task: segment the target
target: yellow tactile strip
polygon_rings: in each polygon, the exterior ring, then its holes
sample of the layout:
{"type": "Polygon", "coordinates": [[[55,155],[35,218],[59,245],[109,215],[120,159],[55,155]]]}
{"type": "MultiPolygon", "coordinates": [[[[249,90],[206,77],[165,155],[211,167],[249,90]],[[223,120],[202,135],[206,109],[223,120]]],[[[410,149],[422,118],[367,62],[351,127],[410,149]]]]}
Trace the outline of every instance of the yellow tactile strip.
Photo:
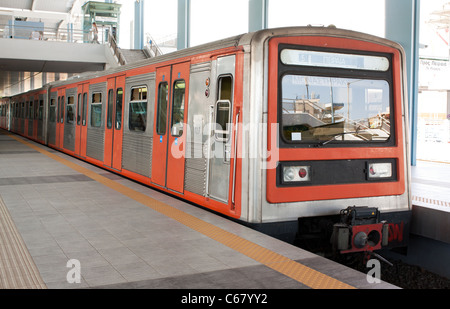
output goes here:
{"type": "Polygon", "coordinates": [[[443,201],[430,198],[415,196],[413,196],[412,199],[413,203],[415,201],[426,203],[429,204],[433,204],[437,206],[439,206],[450,207],[450,202],[443,201]]]}
{"type": "Polygon", "coordinates": [[[144,194],[127,187],[94,172],[77,164],[63,158],[16,136],[10,135],[14,139],[67,166],[138,202],[185,225],[265,265],[270,268],[283,274],[309,287],[316,289],[353,289],[354,287],[290,259],[236,235],[204,221],[166,204],[156,200],[144,194]]]}
{"type": "Polygon", "coordinates": [[[47,288],[43,280],[40,275],[38,270],[32,259],[22,238],[18,232],[14,223],[3,201],[0,196],[0,289],[45,289],[47,288]]]}

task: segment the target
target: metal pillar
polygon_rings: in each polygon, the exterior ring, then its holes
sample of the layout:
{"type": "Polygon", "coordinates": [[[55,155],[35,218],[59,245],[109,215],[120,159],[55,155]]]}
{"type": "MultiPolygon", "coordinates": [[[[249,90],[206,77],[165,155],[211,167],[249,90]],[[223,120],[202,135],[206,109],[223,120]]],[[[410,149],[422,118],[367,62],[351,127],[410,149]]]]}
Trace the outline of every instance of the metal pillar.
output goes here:
{"type": "Polygon", "coordinates": [[[178,0],[178,15],[177,34],[178,32],[177,39],[177,50],[178,50],[190,47],[190,6],[191,8],[190,0],[178,0]]]}
{"type": "Polygon", "coordinates": [[[268,8],[269,0],[249,0],[249,32],[252,32],[268,28],[268,8]]]}
{"type": "Polygon", "coordinates": [[[418,101],[418,80],[419,46],[419,34],[420,12],[420,0],[386,0],[385,3],[386,18],[385,23],[386,33],[385,37],[401,44],[405,50],[406,54],[407,77],[409,108],[409,114],[411,138],[411,165],[416,166],[417,141],[418,101]]]}
{"type": "Polygon", "coordinates": [[[143,49],[144,47],[144,0],[136,0],[135,3],[134,11],[135,15],[134,22],[134,49],[143,49]]]}

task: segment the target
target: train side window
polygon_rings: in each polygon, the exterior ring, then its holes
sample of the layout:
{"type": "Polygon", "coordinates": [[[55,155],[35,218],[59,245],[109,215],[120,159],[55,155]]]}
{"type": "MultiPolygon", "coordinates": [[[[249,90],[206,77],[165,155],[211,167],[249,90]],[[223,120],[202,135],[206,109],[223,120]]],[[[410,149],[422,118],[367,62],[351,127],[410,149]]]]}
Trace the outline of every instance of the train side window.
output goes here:
{"type": "Polygon", "coordinates": [[[108,94],[107,113],[107,128],[110,129],[112,128],[112,122],[113,106],[114,94],[113,89],[109,89],[108,94]]]}
{"type": "Polygon", "coordinates": [[[171,127],[171,135],[175,137],[180,137],[183,133],[184,112],[185,100],[185,91],[186,85],[184,80],[179,80],[175,82],[173,90],[172,114],[171,121],[172,126],[171,127]]]}
{"type": "Polygon", "coordinates": [[[38,118],[39,120],[43,120],[43,114],[44,102],[45,101],[41,100],[39,102],[38,118]]]}
{"type": "Polygon", "coordinates": [[[77,125],[80,125],[81,123],[82,107],[82,94],[80,94],[82,93],[78,94],[77,107],[77,125]]]}
{"type": "Polygon", "coordinates": [[[49,121],[54,123],[56,120],[56,101],[54,98],[50,100],[49,115],[49,121]]]}
{"type": "Polygon", "coordinates": [[[75,97],[73,96],[69,96],[68,98],[66,110],[67,110],[66,117],[66,121],[68,124],[72,124],[74,121],[74,105],[75,97]]]}
{"type": "Polygon", "coordinates": [[[28,110],[28,119],[30,119],[30,120],[34,119],[33,110],[33,101],[29,101],[28,110]]]}
{"type": "Polygon", "coordinates": [[[226,141],[228,140],[231,127],[230,123],[231,121],[231,115],[232,89],[232,76],[227,75],[219,77],[218,84],[218,101],[216,102],[215,113],[215,124],[216,122],[215,136],[216,140],[221,141],[226,141]]]}
{"type": "Polygon", "coordinates": [[[115,124],[115,128],[116,130],[120,130],[121,128],[122,118],[122,114],[123,94],[123,90],[122,88],[118,88],[116,92],[116,107],[115,124]]]}
{"type": "Polygon", "coordinates": [[[138,87],[131,88],[131,95],[129,107],[129,131],[140,131],[144,132],[146,130],[147,114],[147,86],[142,86],[138,87]]]}
{"type": "Polygon", "coordinates": [[[21,118],[24,119],[25,117],[25,113],[26,111],[25,106],[25,102],[22,102],[21,107],[21,118]]]}
{"type": "Polygon", "coordinates": [[[91,127],[101,127],[102,113],[102,93],[98,92],[92,94],[91,109],[91,127]]]}
{"type": "Polygon", "coordinates": [[[65,107],[64,109],[65,102],[65,98],[63,95],[61,98],[61,103],[60,114],[59,118],[60,116],[60,122],[63,123],[64,123],[64,115],[65,107]]]}
{"type": "Polygon", "coordinates": [[[82,118],[82,125],[85,126],[86,126],[87,110],[87,97],[88,99],[87,93],[84,93],[83,96],[82,118]]]}
{"type": "Polygon", "coordinates": [[[56,113],[57,112],[56,122],[58,123],[60,122],[60,118],[61,102],[61,98],[62,97],[58,96],[57,107],[56,113]]]}
{"type": "Polygon", "coordinates": [[[167,82],[163,82],[159,84],[158,93],[158,101],[157,116],[156,131],[158,135],[165,135],[166,133],[167,112],[168,92],[168,84],[167,82]]]}

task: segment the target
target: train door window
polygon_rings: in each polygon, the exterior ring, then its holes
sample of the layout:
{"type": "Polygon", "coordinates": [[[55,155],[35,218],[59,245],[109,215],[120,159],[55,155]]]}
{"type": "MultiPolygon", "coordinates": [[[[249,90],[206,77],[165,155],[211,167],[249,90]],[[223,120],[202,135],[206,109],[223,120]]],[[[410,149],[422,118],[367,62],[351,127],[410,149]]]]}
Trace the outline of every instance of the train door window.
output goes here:
{"type": "Polygon", "coordinates": [[[64,123],[64,103],[65,98],[63,95],[61,98],[60,118],[60,122],[63,123],[64,123]]]}
{"type": "Polygon", "coordinates": [[[74,123],[74,106],[75,97],[73,96],[69,96],[68,98],[66,110],[67,110],[66,117],[66,121],[69,125],[70,124],[74,123]]]}
{"type": "Polygon", "coordinates": [[[25,119],[28,119],[29,118],[28,113],[29,115],[29,102],[27,102],[29,101],[25,102],[25,119]]]}
{"type": "Polygon", "coordinates": [[[33,101],[29,101],[28,110],[28,119],[32,119],[30,120],[34,119],[33,108],[34,104],[33,106],[33,101]]]}
{"type": "Polygon", "coordinates": [[[147,87],[145,86],[139,87],[131,88],[131,96],[129,108],[129,131],[146,131],[147,111],[147,87]]]}
{"type": "Polygon", "coordinates": [[[61,97],[58,96],[57,107],[57,112],[56,110],[57,114],[56,121],[58,123],[60,122],[60,118],[59,115],[60,117],[61,103],[61,97]]]}
{"type": "Polygon", "coordinates": [[[77,107],[77,125],[79,125],[81,124],[82,110],[82,94],[80,94],[82,93],[78,94],[77,107]]]}
{"type": "Polygon", "coordinates": [[[122,115],[123,90],[122,88],[118,88],[116,94],[116,104],[115,109],[116,107],[115,124],[115,128],[116,130],[120,130],[121,129],[122,115]]]}
{"type": "Polygon", "coordinates": [[[112,128],[112,122],[113,106],[114,94],[113,89],[111,89],[108,91],[108,95],[107,112],[107,128],[110,129],[112,128]]]}
{"type": "Polygon", "coordinates": [[[43,112],[44,102],[45,101],[41,100],[39,102],[38,118],[39,120],[43,120],[43,112]]]}
{"type": "Polygon", "coordinates": [[[54,98],[50,100],[49,115],[49,121],[51,122],[55,122],[56,120],[56,101],[54,98]]]}
{"type": "Polygon", "coordinates": [[[102,93],[98,92],[92,94],[91,109],[91,127],[101,127],[102,113],[102,93]]]}
{"type": "Polygon", "coordinates": [[[216,119],[215,124],[216,122],[215,136],[216,140],[221,141],[227,141],[229,137],[229,132],[231,127],[229,124],[231,121],[231,115],[232,87],[232,76],[220,76],[218,82],[218,101],[216,102],[215,115],[216,119]]]}
{"type": "Polygon", "coordinates": [[[165,135],[166,133],[167,110],[168,94],[168,84],[167,82],[163,82],[159,84],[158,93],[158,99],[157,118],[156,131],[158,135],[165,135]]]}
{"type": "Polygon", "coordinates": [[[83,99],[82,116],[82,125],[85,126],[86,126],[87,110],[87,97],[88,99],[87,93],[84,93],[83,95],[83,99]]]}
{"type": "Polygon", "coordinates": [[[175,82],[173,92],[172,114],[171,121],[171,135],[175,137],[180,137],[183,133],[184,112],[185,92],[186,85],[184,80],[179,80],[175,82]]]}
{"type": "Polygon", "coordinates": [[[25,102],[22,102],[21,107],[21,118],[23,118],[24,120],[25,116],[26,109],[25,106],[25,102]]]}
{"type": "Polygon", "coordinates": [[[40,101],[36,100],[34,102],[34,119],[38,119],[39,106],[39,102],[40,101]]]}

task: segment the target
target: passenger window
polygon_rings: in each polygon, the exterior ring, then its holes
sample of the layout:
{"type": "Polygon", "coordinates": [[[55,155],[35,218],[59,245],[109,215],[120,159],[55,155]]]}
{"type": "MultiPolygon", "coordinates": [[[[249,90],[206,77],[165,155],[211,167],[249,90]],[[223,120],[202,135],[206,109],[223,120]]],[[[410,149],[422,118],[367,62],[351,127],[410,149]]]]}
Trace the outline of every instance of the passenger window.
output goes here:
{"type": "Polygon", "coordinates": [[[86,126],[87,110],[87,93],[84,93],[83,96],[83,104],[82,111],[83,109],[82,116],[82,125],[85,126],[86,126]]]}
{"type": "Polygon", "coordinates": [[[232,76],[223,76],[219,77],[218,84],[218,100],[216,104],[215,113],[216,122],[215,136],[216,140],[221,141],[227,141],[229,137],[231,126],[229,125],[231,121],[231,115],[232,89],[232,76]]]}
{"type": "Polygon", "coordinates": [[[171,121],[172,125],[171,130],[171,136],[178,137],[182,136],[183,132],[184,113],[185,91],[186,86],[184,80],[176,81],[174,85],[173,96],[172,114],[171,121]]]}
{"type": "Polygon", "coordinates": [[[112,120],[113,106],[114,94],[113,89],[110,89],[108,92],[108,96],[107,115],[107,128],[110,129],[112,128],[112,120]]]}
{"type": "Polygon", "coordinates": [[[165,135],[166,133],[167,108],[168,96],[168,83],[166,82],[162,82],[164,83],[160,83],[158,91],[158,99],[157,118],[156,131],[158,135],[165,135]]]}
{"type": "Polygon", "coordinates": [[[80,125],[81,123],[82,107],[82,94],[80,94],[82,93],[78,94],[77,107],[77,125],[80,125]]]}
{"type": "Polygon", "coordinates": [[[120,130],[121,129],[122,115],[122,110],[123,94],[123,90],[122,88],[118,88],[117,90],[116,97],[116,112],[115,123],[116,121],[115,128],[116,130],[120,130]]]}
{"type": "Polygon", "coordinates": [[[131,88],[131,97],[129,107],[129,131],[140,131],[144,132],[146,130],[147,112],[147,87],[144,86],[142,87],[131,88]]]}
{"type": "Polygon", "coordinates": [[[54,98],[50,100],[49,115],[49,121],[54,123],[56,120],[56,101],[54,98]]]}
{"type": "Polygon", "coordinates": [[[28,118],[32,120],[33,118],[34,120],[33,107],[33,101],[30,101],[29,104],[29,111],[28,118]]]}
{"type": "Polygon", "coordinates": [[[69,98],[68,96],[67,108],[66,121],[68,124],[72,124],[74,121],[74,101],[75,97],[74,96],[70,96],[69,98]]]}
{"type": "Polygon", "coordinates": [[[39,103],[38,118],[39,120],[43,120],[43,110],[44,104],[43,100],[40,100],[39,103]]]}
{"type": "Polygon", "coordinates": [[[60,122],[63,123],[64,123],[64,105],[65,101],[64,101],[65,99],[63,95],[61,98],[60,115],[60,122]]]}
{"type": "Polygon", "coordinates": [[[91,109],[91,127],[97,127],[97,128],[101,127],[102,119],[102,93],[98,92],[92,94],[91,109]]]}

